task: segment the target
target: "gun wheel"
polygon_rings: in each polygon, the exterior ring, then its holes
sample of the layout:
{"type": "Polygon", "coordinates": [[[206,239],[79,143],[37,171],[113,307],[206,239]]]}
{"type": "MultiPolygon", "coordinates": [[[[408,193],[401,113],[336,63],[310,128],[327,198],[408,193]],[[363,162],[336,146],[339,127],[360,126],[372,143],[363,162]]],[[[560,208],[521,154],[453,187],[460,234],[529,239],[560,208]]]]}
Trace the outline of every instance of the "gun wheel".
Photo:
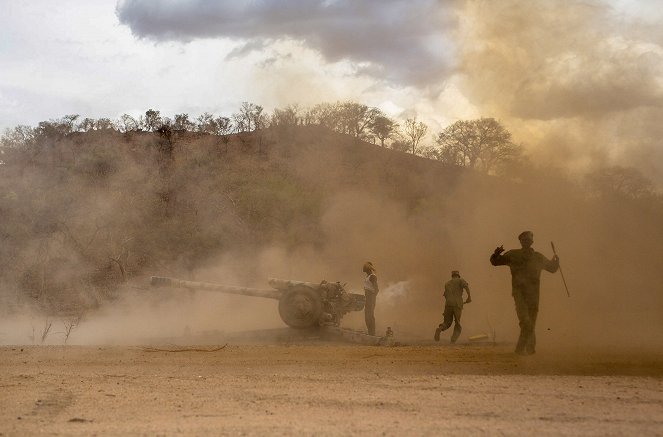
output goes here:
{"type": "Polygon", "coordinates": [[[305,288],[297,288],[285,292],[281,297],[279,301],[279,313],[283,321],[290,327],[299,329],[311,327],[318,325],[323,312],[323,306],[321,296],[313,290],[305,288]]]}

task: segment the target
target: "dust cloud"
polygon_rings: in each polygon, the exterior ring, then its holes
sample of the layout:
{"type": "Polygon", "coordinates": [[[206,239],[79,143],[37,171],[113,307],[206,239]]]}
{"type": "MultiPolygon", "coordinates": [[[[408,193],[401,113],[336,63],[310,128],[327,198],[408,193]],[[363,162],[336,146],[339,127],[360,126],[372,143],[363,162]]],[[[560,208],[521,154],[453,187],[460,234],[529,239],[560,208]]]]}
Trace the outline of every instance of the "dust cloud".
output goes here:
{"type": "MultiPolygon", "coordinates": [[[[542,181],[529,187],[519,184],[507,187],[482,187],[469,180],[460,182],[450,196],[431,199],[431,205],[421,212],[409,213],[396,202],[367,193],[350,192],[336,195],[323,218],[327,244],[321,252],[297,251],[286,257],[263,258],[260,265],[263,272],[275,271],[290,275],[293,270],[302,272],[307,280],[332,279],[346,281],[351,289],[361,290],[363,275],[360,270],[364,260],[371,260],[376,265],[381,288],[376,313],[379,333],[390,326],[399,334],[412,338],[431,339],[434,328],[441,320],[443,306],[442,289],[452,270],[457,268],[470,284],[474,301],[466,306],[463,317],[464,335],[488,333],[499,341],[514,341],[519,330],[510,291],[510,274],[508,268],[490,266],[488,259],[494,248],[503,244],[507,249],[520,247],[516,237],[522,230],[533,230],[535,237],[535,248],[549,258],[553,255],[550,242],[555,241],[571,296],[567,297],[561,275],[542,272],[541,303],[538,330],[541,346],[584,349],[591,348],[614,351],[636,348],[659,349],[663,346],[661,311],[663,275],[660,270],[662,232],[653,217],[623,206],[588,202],[565,189],[560,181],[542,181]]],[[[352,328],[362,329],[362,315],[352,315],[345,320],[352,328]]]]}
{"type": "Polygon", "coordinates": [[[663,56],[660,48],[663,38],[656,20],[649,20],[627,12],[643,5],[595,1],[569,1],[561,5],[543,0],[529,1],[512,0],[504,2],[467,1],[462,5],[460,35],[462,91],[481,113],[501,119],[512,132],[517,141],[523,142],[537,162],[548,162],[561,168],[585,171],[616,164],[636,167],[653,180],[658,187],[663,187],[663,153],[660,146],[661,130],[660,120],[663,109],[663,88],[659,77],[663,56]]]}
{"type": "Polygon", "coordinates": [[[660,28],[647,21],[628,16],[620,6],[604,2],[567,2],[563,7],[550,1],[512,1],[504,2],[464,2],[460,27],[463,91],[482,113],[500,118],[519,141],[523,141],[535,166],[523,185],[487,190],[495,196],[487,196],[472,183],[460,185],[455,193],[461,212],[449,237],[449,249],[464,254],[457,266],[476,292],[476,300],[464,311],[465,327],[474,330],[479,319],[491,320],[499,338],[514,338],[516,321],[509,295],[509,268],[495,268],[485,263],[493,246],[518,247],[517,234],[526,229],[534,231],[534,248],[551,258],[550,240],[556,244],[571,295],[567,297],[559,272],[554,276],[542,271],[541,302],[537,333],[542,345],[583,348],[594,347],[616,350],[627,348],[660,348],[662,344],[663,274],[659,266],[663,250],[660,212],[626,198],[587,199],[587,187],[549,171],[552,166],[567,175],[588,173],[612,165],[633,166],[652,179],[659,190],[663,185],[663,150],[660,146],[663,90],[659,72],[663,59],[660,28]]]}
{"type": "MultiPolygon", "coordinates": [[[[464,307],[461,342],[473,335],[488,334],[499,342],[514,342],[518,333],[508,268],[490,266],[489,257],[495,247],[518,248],[517,235],[524,230],[534,231],[534,248],[550,258],[554,240],[571,296],[567,297],[561,275],[542,272],[540,313],[537,328],[540,349],[629,351],[635,348],[660,351],[663,346],[663,292],[661,211],[641,199],[593,196],[581,180],[573,180],[548,167],[534,167],[514,178],[487,176],[442,166],[434,162],[365,144],[353,144],[346,150],[334,148],[328,143],[318,148],[290,150],[285,160],[301,183],[321,196],[320,214],[310,223],[294,217],[284,220],[284,234],[260,245],[236,246],[219,256],[193,258],[187,239],[175,240],[176,230],[189,225],[184,214],[174,223],[168,244],[180,244],[181,261],[150,268],[145,274],[268,289],[268,277],[317,282],[324,280],[345,283],[348,291],[361,293],[364,277],[360,267],[369,260],[375,264],[381,290],[376,305],[377,333],[382,333],[390,326],[399,337],[413,341],[431,341],[435,327],[441,322],[443,304],[442,289],[452,270],[458,270],[471,286],[473,302],[464,307]],[[278,241],[290,235],[312,235],[294,245],[278,241]]],[[[207,292],[149,288],[149,276],[134,277],[118,291],[117,298],[86,312],[66,339],[67,344],[140,344],[213,340],[233,332],[284,328],[275,300],[207,292]]],[[[63,344],[66,317],[47,316],[15,308],[20,317],[6,316],[0,323],[0,342],[7,344],[41,343],[40,334],[49,321],[54,325],[44,343],[63,344]]],[[[221,212],[216,202],[231,202],[225,195],[211,200],[208,193],[194,190],[205,183],[197,180],[195,185],[182,187],[188,200],[201,202],[198,226],[210,232],[230,223],[235,216],[221,212]]],[[[346,314],[342,326],[364,330],[363,311],[346,314]]],[[[207,156],[204,148],[187,145],[186,156],[207,156]]],[[[121,216],[127,208],[104,207],[103,214],[121,216]]],[[[81,193],[98,200],[106,199],[97,189],[81,193]]],[[[8,287],[2,295],[8,301],[12,295],[8,287]]],[[[298,201],[306,194],[300,191],[291,201],[298,201]]],[[[149,235],[141,237],[144,245],[150,243],[149,235]]],[[[120,220],[119,230],[131,224],[120,220]]]]}
{"type": "MultiPolygon", "coordinates": [[[[256,254],[229,257],[219,263],[245,272],[238,279],[241,284],[256,283],[271,276],[316,282],[327,280],[347,283],[348,291],[361,292],[363,282],[362,265],[367,259],[375,263],[381,288],[376,309],[378,332],[385,332],[387,325],[406,338],[430,340],[434,329],[441,320],[443,306],[442,289],[452,270],[458,269],[471,286],[474,301],[466,306],[463,317],[464,337],[486,333],[500,341],[516,341],[518,329],[511,293],[509,268],[490,266],[488,259],[495,247],[518,248],[517,234],[526,229],[534,231],[536,249],[549,258],[553,255],[550,242],[555,241],[571,296],[567,297],[561,274],[542,272],[541,301],[538,330],[541,347],[585,350],[589,348],[613,351],[638,349],[659,350],[663,345],[661,312],[663,275],[660,270],[662,231],[654,216],[633,205],[587,199],[561,178],[535,178],[528,184],[478,178],[474,175],[460,176],[450,192],[429,195],[422,204],[412,209],[388,193],[353,190],[332,195],[322,217],[323,247],[300,247],[288,250],[277,246],[266,248],[256,254]]],[[[343,326],[363,330],[363,313],[352,313],[345,317],[343,326]]],[[[195,275],[223,282],[227,274],[215,275],[212,271],[195,275]]]]}

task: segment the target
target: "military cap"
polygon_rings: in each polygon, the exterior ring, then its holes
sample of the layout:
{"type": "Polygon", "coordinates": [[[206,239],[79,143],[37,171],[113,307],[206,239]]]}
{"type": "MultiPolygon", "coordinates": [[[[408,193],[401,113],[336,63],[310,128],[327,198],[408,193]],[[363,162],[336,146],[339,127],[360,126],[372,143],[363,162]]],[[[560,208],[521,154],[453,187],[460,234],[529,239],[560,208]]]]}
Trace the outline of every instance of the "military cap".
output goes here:
{"type": "Polygon", "coordinates": [[[533,239],[533,233],[530,231],[525,231],[518,235],[518,239],[521,240],[528,237],[531,239],[533,239]]]}

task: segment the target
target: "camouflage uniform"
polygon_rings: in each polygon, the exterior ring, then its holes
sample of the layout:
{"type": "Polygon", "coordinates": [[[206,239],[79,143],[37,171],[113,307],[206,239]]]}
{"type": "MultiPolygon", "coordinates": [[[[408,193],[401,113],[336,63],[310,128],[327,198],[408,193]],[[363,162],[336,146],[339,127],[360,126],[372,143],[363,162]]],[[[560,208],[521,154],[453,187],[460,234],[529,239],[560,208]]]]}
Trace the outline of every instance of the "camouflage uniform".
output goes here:
{"type": "MultiPolygon", "coordinates": [[[[514,249],[501,254],[501,247],[496,249],[490,258],[491,264],[495,266],[506,265],[510,267],[512,278],[512,292],[519,321],[520,333],[515,352],[521,354],[527,353],[531,354],[535,353],[536,340],[535,333],[535,326],[538,313],[540,289],[540,274],[542,269],[554,274],[559,269],[559,259],[555,256],[552,261],[530,247],[524,247],[520,249],[514,249]]],[[[529,232],[523,232],[519,237],[522,245],[522,237],[529,232]]],[[[529,231],[530,240],[534,236],[529,231]]]]}
{"type": "Polygon", "coordinates": [[[443,316],[443,323],[439,325],[435,332],[434,337],[435,341],[439,341],[440,332],[447,330],[454,323],[454,330],[451,337],[451,343],[455,343],[460,335],[462,330],[460,322],[464,302],[462,296],[463,290],[467,290],[468,296],[467,304],[471,301],[469,285],[465,280],[461,278],[458,271],[452,271],[452,279],[445,284],[444,298],[445,296],[445,306],[443,316]]]}

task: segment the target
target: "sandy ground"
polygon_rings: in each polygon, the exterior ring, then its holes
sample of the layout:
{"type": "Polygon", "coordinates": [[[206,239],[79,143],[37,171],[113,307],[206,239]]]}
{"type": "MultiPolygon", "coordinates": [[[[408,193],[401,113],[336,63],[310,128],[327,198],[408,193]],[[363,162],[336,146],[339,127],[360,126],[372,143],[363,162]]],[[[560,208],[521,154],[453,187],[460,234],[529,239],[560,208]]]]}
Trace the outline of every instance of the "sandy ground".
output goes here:
{"type": "Polygon", "coordinates": [[[623,435],[663,435],[663,357],[650,354],[600,354],[587,351],[540,351],[536,356],[522,357],[512,354],[512,344],[467,344],[454,346],[429,342],[406,346],[382,347],[316,341],[279,344],[229,343],[219,351],[208,345],[190,347],[160,346],[161,351],[139,346],[0,346],[0,436],[51,435],[451,435],[623,435]]]}

